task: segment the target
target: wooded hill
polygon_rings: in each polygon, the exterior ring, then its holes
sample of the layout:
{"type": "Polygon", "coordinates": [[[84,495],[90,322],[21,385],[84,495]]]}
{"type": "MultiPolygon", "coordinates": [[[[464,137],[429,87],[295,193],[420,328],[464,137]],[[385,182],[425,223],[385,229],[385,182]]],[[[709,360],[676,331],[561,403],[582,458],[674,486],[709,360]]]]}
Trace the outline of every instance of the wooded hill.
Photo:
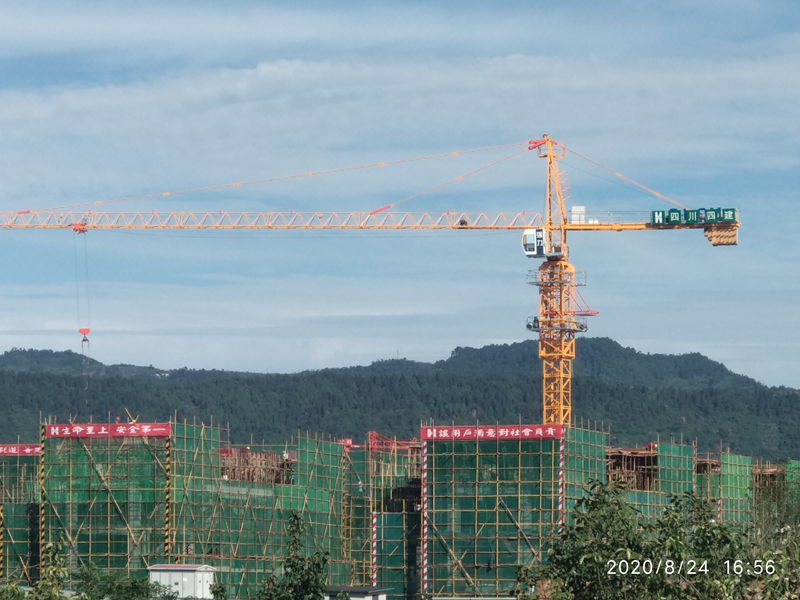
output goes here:
{"type": "MultiPolygon", "coordinates": [[[[106,366],[72,352],[13,349],[0,356],[0,443],[37,441],[39,413],[66,422],[71,414],[81,421],[126,418],[125,407],[142,421],[165,421],[177,413],[180,418],[229,423],[231,441],[241,444],[250,441],[284,442],[299,430],[362,439],[369,429],[408,440],[419,435],[420,422],[432,419],[443,424],[541,422],[541,367],[535,341],[454,350],[450,358],[432,364],[403,360],[378,361],[367,367],[329,369],[292,374],[261,374],[119,365],[106,366]]],[[[721,443],[735,452],[769,459],[800,458],[800,391],[786,388],[769,388],[699,354],[675,355],[644,354],[605,338],[580,338],[574,368],[574,414],[577,419],[600,421],[611,430],[613,444],[627,446],[683,435],[685,441],[697,438],[700,451],[719,449],[721,443]]]]}

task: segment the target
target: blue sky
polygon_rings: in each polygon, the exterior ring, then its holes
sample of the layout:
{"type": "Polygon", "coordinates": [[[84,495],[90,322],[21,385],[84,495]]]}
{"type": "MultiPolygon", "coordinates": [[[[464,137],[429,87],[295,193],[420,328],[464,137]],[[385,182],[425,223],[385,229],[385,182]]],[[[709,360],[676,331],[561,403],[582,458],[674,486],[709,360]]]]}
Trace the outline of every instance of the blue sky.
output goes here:
{"type": "MultiPolygon", "coordinates": [[[[26,210],[300,173],[518,142],[548,134],[568,147],[691,207],[736,206],[743,220],[738,248],[713,248],[699,232],[577,233],[570,236],[571,261],[589,276],[583,296],[601,314],[591,320],[589,335],[606,336],[645,352],[700,352],[766,384],[800,387],[799,245],[796,234],[800,157],[800,8],[794,2],[728,2],[505,3],[264,3],[30,2],[0,9],[0,210],[26,210]]],[[[525,284],[526,271],[539,266],[522,255],[519,233],[407,232],[92,232],[0,231],[4,280],[0,290],[0,350],[15,347],[81,350],[77,327],[91,325],[91,356],[103,362],[280,372],[359,364],[397,356],[428,361],[447,357],[453,348],[526,340],[525,320],[536,313],[535,288],[525,284]]],[[[369,210],[400,200],[512,153],[504,150],[399,166],[106,206],[110,210],[369,210]]],[[[544,197],[544,163],[529,153],[401,206],[408,210],[541,211],[544,197]]],[[[669,208],[665,203],[608,180],[608,174],[572,156],[562,163],[570,184],[571,203],[595,210],[669,208]]]]}

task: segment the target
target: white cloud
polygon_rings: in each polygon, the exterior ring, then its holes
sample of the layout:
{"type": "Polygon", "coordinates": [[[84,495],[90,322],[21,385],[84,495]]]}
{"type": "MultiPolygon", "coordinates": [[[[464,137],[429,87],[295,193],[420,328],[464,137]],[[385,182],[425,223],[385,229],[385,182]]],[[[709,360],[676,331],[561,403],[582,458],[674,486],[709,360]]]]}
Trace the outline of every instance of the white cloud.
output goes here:
{"type": "MultiPolygon", "coordinates": [[[[739,249],[712,249],[699,232],[574,235],[571,258],[591,279],[584,297],[602,313],[592,325],[593,334],[640,342],[650,351],[702,348],[772,382],[799,384],[792,370],[773,367],[800,356],[800,349],[779,345],[788,327],[766,329],[743,317],[766,309],[759,293],[770,289],[769,313],[792,314],[796,271],[797,245],[793,225],[800,132],[800,81],[794,74],[800,53],[800,36],[790,28],[791,15],[747,2],[634,8],[567,7],[487,9],[468,4],[416,4],[410,9],[359,3],[330,8],[250,4],[92,5],[76,2],[4,8],[0,36],[0,150],[0,211],[61,205],[357,165],[525,140],[547,132],[577,151],[691,206],[740,206],[745,220],[739,249]],[[723,326],[680,321],[687,314],[714,315],[723,326]],[[766,345],[756,356],[739,343],[744,336],[766,345]]],[[[524,285],[525,269],[535,267],[520,256],[518,236],[280,234],[133,235],[89,233],[96,357],[107,362],[277,370],[338,366],[401,354],[431,360],[446,356],[453,347],[525,338],[524,321],[535,305],[533,288],[524,285]]],[[[369,210],[412,195],[509,154],[510,150],[155,200],[105,205],[107,209],[369,210]]],[[[3,301],[6,346],[74,347],[73,331],[75,248],[71,232],[5,232],[0,235],[0,253],[6,262],[3,301]]],[[[403,209],[537,210],[543,197],[543,164],[529,153],[405,205],[403,209]]],[[[660,204],[570,169],[574,202],[603,210],[622,205],[647,210],[660,204]]],[[[616,178],[570,155],[566,162],[607,178],[616,178]]]]}
{"type": "MultiPolygon", "coordinates": [[[[283,175],[538,137],[545,130],[592,159],[661,179],[677,169],[694,178],[746,169],[785,169],[798,165],[800,81],[787,77],[799,57],[795,54],[713,62],[700,59],[611,62],[526,56],[424,61],[350,59],[326,61],[280,60],[244,69],[218,69],[134,83],[49,90],[0,92],[5,141],[0,150],[5,160],[4,196],[16,200],[41,194],[85,196],[90,190],[94,199],[246,179],[283,175]],[[752,152],[763,146],[770,152],[752,152]]],[[[327,179],[316,185],[275,185],[253,193],[292,196],[336,192],[327,179]]],[[[379,182],[384,194],[397,186],[399,169],[382,171],[379,182]]],[[[416,191],[462,173],[454,168],[440,179],[421,182],[416,191]]],[[[519,169],[511,184],[523,185],[531,176],[519,169]]],[[[489,173],[478,179],[495,187],[500,180],[489,173]]],[[[478,167],[480,156],[468,164],[478,167]]]]}

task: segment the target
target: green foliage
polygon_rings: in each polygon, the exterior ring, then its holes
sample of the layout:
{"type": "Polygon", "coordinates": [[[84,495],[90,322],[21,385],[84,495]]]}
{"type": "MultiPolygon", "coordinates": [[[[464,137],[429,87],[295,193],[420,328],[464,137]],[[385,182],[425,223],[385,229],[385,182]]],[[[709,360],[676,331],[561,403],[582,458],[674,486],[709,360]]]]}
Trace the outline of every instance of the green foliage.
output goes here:
{"type": "Polygon", "coordinates": [[[638,514],[625,500],[623,491],[617,487],[595,481],[590,483],[590,495],[577,501],[574,513],[574,524],[565,526],[561,537],[554,543],[547,565],[538,572],[521,567],[518,577],[524,589],[548,581],[552,597],[561,600],[614,600],[620,598],[645,598],[652,584],[651,577],[622,577],[611,574],[609,568],[609,560],[640,561],[652,558],[652,548],[648,545],[645,535],[647,527],[642,524],[638,514]]]}
{"type": "Polygon", "coordinates": [[[61,541],[46,544],[42,557],[42,565],[40,578],[29,591],[22,591],[15,582],[0,588],[0,600],[62,600],[66,597],[61,593],[63,584],[69,573],[65,566],[61,551],[63,544],[61,541]]]}
{"type": "Polygon", "coordinates": [[[177,600],[178,593],[163,585],[158,583],[151,583],[145,578],[139,579],[122,577],[109,582],[108,596],[109,600],[177,600]]]}
{"type": "Polygon", "coordinates": [[[74,576],[77,581],[78,600],[102,600],[106,598],[110,600],[177,600],[178,593],[158,583],[151,583],[145,578],[133,578],[127,577],[120,573],[108,574],[101,572],[93,563],[85,566],[81,566],[74,576]]]}
{"type": "Polygon", "coordinates": [[[767,573],[759,578],[760,582],[758,588],[761,592],[763,600],[796,599],[800,598],[800,528],[787,525],[779,531],[770,548],[760,552],[754,560],[762,559],[766,564],[768,560],[774,562],[775,569],[774,573],[767,573]]]}
{"type": "MultiPolygon", "coordinates": [[[[0,404],[5,418],[0,423],[0,439],[38,440],[39,412],[66,421],[70,416],[83,420],[123,416],[125,407],[145,421],[165,421],[176,409],[182,417],[214,418],[229,422],[232,441],[240,443],[251,439],[280,444],[298,430],[331,432],[344,437],[363,438],[369,429],[408,439],[419,435],[419,420],[464,424],[479,420],[489,422],[541,421],[541,369],[534,340],[517,344],[488,346],[479,349],[457,348],[448,359],[431,364],[402,360],[377,361],[372,366],[325,370],[288,375],[239,373],[182,369],[167,371],[146,367],[89,365],[88,390],[78,355],[46,351],[16,350],[0,356],[0,404]]],[[[697,354],[673,356],[643,354],[604,338],[579,339],[574,371],[575,419],[589,418],[611,424],[613,444],[626,446],[651,442],[656,434],[699,440],[701,451],[717,449],[721,441],[735,452],[776,459],[800,455],[800,407],[797,390],[765,387],[697,354]]]]}
{"type": "Polygon", "coordinates": [[[93,563],[89,563],[80,566],[77,572],[73,574],[74,579],[78,582],[76,588],[79,596],[79,600],[102,600],[108,594],[108,584],[107,579],[93,563]]]}
{"type": "Polygon", "coordinates": [[[32,590],[25,595],[26,600],[58,600],[64,597],[61,593],[63,583],[69,573],[68,569],[65,566],[61,551],[63,543],[61,541],[46,544],[41,558],[42,564],[40,579],[35,583],[32,590]]]}
{"type": "Polygon", "coordinates": [[[2,586],[0,586],[0,600],[24,600],[25,596],[25,592],[21,589],[16,582],[12,582],[2,586]]]}
{"type": "Polygon", "coordinates": [[[689,569],[663,578],[659,583],[663,591],[663,598],[670,600],[690,597],[712,600],[724,600],[743,597],[752,579],[745,572],[740,575],[736,573],[733,565],[738,561],[747,560],[749,545],[746,537],[732,529],[730,524],[716,522],[710,503],[691,494],[685,494],[673,498],[672,502],[656,525],[655,551],[657,556],[670,558],[677,564],[691,565],[689,569]]]}
{"type": "Polygon", "coordinates": [[[523,599],[542,597],[535,595],[546,589],[546,597],[561,600],[609,600],[619,598],[634,600],[729,600],[759,597],[766,600],[800,597],[800,536],[796,529],[785,528],[771,550],[759,549],[729,525],[715,521],[710,503],[691,494],[674,497],[656,524],[650,524],[626,501],[624,493],[614,485],[592,482],[589,495],[576,504],[572,524],[565,525],[561,536],[555,541],[546,565],[538,569],[520,567],[518,571],[518,595],[523,599]]]}
{"type": "MultiPolygon", "coordinates": [[[[149,600],[177,600],[178,596],[177,592],[164,585],[157,583],[149,583],[146,579],[138,580],[141,586],[141,589],[147,589],[149,592],[149,600]]],[[[141,596],[132,596],[113,598],[110,600],[128,600],[128,598],[137,598],[141,596]]]]}
{"type": "Polygon", "coordinates": [[[227,587],[222,583],[216,580],[210,587],[210,592],[214,600],[228,600],[229,596],[227,587]]]}
{"type": "Polygon", "coordinates": [[[273,574],[266,576],[256,595],[257,600],[323,600],[325,592],[325,577],[324,572],[330,559],[328,553],[315,552],[307,557],[302,540],[305,528],[302,516],[297,511],[292,511],[287,528],[288,542],[287,556],[283,563],[283,574],[279,577],[273,574]]]}

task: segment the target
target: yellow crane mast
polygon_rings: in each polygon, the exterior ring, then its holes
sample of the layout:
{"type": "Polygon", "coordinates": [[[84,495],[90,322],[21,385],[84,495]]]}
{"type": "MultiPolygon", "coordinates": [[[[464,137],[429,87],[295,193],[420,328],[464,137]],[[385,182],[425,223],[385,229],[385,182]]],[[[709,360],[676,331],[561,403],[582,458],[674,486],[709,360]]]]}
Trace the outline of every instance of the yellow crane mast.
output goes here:
{"type": "Polygon", "coordinates": [[[598,314],[582,305],[577,289],[581,279],[568,259],[567,231],[614,231],[702,229],[713,245],[736,245],[740,223],[738,209],[710,209],[653,211],[649,214],[604,212],[595,216],[575,206],[568,216],[562,175],[558,167],[558,159],[565,156],[566,148],[544,135],[540,140],[531,141],[527,150],[537,150],[540,157],[547,160],[546,204],[544,216],[537,213],[397,212],[385,212],[392,205],[370,212],[113,212],[48,209],[0,212],[0,229],[70,229],[81,234],[93,229],[269,230],[304,229],[375,230],[523,230],[523,250],[528,257],[544,259],[540,268],[532,273],[529,282],[539,287],[539,315],[528,320],[527,329],[538,332],[543,381],[543,423],[569,425],[571,421],[572,395],[572,362],[575,357],[575,334],[587,329],[584,317],[598,314]]]}
{"type": "Polygon", "coordinates": [[[575,301],[576,277],[575,269],[567,260],[568,255],[566,229],[567,220],[564,193],[557,160],[566,154],[545,135],[538,154],[547,159],[547,173],[545,223],[543,235],[545,260],[540,267],[533,283],[539,286],[539,312],[538,323],[528,328],[539,332],[539,356],[542,361],[543,391],[543,424],[567,424],[571,423],[572,387],[572,362],[575,357],[575,333],[587,329],[578,316],[579,311],[575,301]]]}

